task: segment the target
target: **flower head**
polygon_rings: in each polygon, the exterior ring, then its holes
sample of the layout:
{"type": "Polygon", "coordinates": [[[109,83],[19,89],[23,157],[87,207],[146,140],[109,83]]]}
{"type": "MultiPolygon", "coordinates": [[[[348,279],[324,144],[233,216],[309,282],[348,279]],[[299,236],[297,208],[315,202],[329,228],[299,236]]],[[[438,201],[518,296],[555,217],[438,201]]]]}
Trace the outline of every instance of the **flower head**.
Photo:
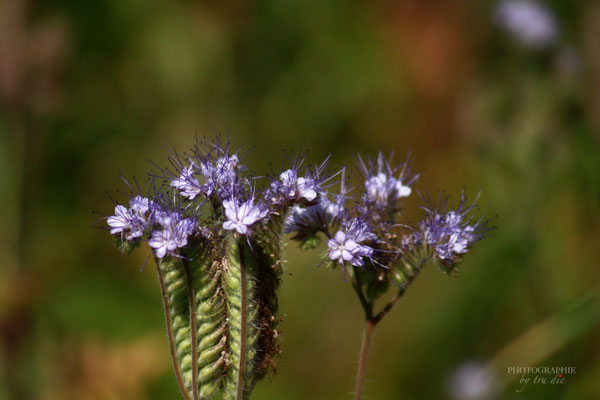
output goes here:
{"type": "Polygon", "coordinates": [[[172,253],[177,249],[186,246],[188,242],[188,237],[197,229],[197,224],[192,218],[182,218],[178,213],[172,212],[164,212],[159,216],[158,220],[162,228],[152,232],[152,236],[148,242],[149,246],[154,249],[158,258],[162,258],[168,253],[172,253]]]}
{"type": "Polygon", "coordinates": [[[359,244],[350,232],[338,231],[333,238],[329,239],[328,244],[329,251],[328,256],[331,260],[335,261],[343,265],[347,262],[355,266],[363,266],[364,264],[363,257],[370,257],[373,253],[373,249],[368,246],[359,244]]]}
{"type": "Polygon", "coordinates": [[[183,168],[179,177],[171,181],[170,186],[174,187],[180,191],[181,195],[191,200],[203,192],[204,186],[194,177],[195,165],[193,160],[187,168],[183,168]]]}
{"type": "Polygon", "coordinates": [[[236,199],[231,199],[223,201],[223,206],[225,210],[225,215],[227,219],[223,224],[223,228],[227,230],[236,230],[236,232],[242,235],[248,234],[250,226],[262,219],[267,215],[267,210],[259,205],[254,205],[253,200],[251,199],[243,203],[239,204],[236,199]]]}
{"type": "Polygon", "coordinates": [[[355,266],[360,266],[364,265],[363,257],[371,258],[374,252],[373,248],[362,243],[376,240],[375,235],[371,233],[369,228],[360,218],[354,218],[345,224],[344,229],[337,232],[328,242],[329,251],[328,255],[330,259],[344,265],[346,261],[355,266]]]}
{"type": "Polygon", "coordinates": [[[328,158],[312,172],[307,170],[304,176],[298,176],[302,159],[294,161],[293,167],[282,172],[277,179],[272,182],[267,192],[267,198],[272,202],[276,204],[305,201],[310,202],[314,201],[322,190],[322,184],[327,179],[323,176],[323,172],[328,162],[328,158]]]}
{"type": "Polygon", "coordinates": [[[138,195],[130,200],[129,209],[122,205],[115,205],[115,215],[107,217],[107,224],[109,225],[111,234],[118,234],[125,235],[125,239],[131,241],[135,240],[143,236],[149,225],[149,212],[151,203],[149,199],[138,195]]]}
{"type": "Polygon", "coordinates": [[[392,159],[386,159],[381,151],[378,155],[376,163],[372,160],[363,161],[361,157],[357,157],[360,169],[364,177],[365,192],[363,196],[363,201],[367,207],[372,206],[379,208],[383,208],[402,198],[408,197],[412,192],[410,185],[418,178],[418,175],[410,175],[408,160],[396,166],[392,166],[392,159]]]}
{"type": "Polygon", "coordinates": [[[486,232],[485,225],[481,220],[477,221],[473,221],[473,213],[476,208],[475,201],[470,205],[466,205],[466,197],[463,191],[459,204],[457,208],[446,211],[446,205],[449,198],[440,199],[437,206],[433,207],[423,207],[427,214],[426,218],[419,224],[419,232],[416,233],[417,241],[423,241],[433,248],[437,257],[441,260],[447,262],[451,262],[455,261],[463,254],[467,252],[471,245],[483,237],[486,232]]]}

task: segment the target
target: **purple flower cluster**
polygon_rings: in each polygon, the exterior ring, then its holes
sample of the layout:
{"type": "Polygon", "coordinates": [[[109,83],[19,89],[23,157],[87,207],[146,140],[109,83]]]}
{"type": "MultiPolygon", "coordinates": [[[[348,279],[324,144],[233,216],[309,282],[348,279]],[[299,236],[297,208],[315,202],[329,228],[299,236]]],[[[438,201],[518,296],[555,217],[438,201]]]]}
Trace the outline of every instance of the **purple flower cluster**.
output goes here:
{"type": "Polygon", "coordinates": [[[473,221],[473,212],[475,209],[475,202],[469,206],[465,205],[466,197],[463,191],[459,204],[457,208],[446,211],[446,206],[448,198],[441,199],[436,207],[423,207],[426,213],[426,217],[419,225],[419,230],[414,233],[414,240],[418,243],[423,242],[434,249],[436,255],[441,261],[448,262],[456,261],[459,257],[468,251],[472,244],[481,239],[486,231],[484,225],[481,220],[477,221],[473,221]]]}
{"type": "Polygon", "coordinates": [[[415,182],[419,175],[411,175],[408,160],[396,166],[392,166],[392,159],[387,160],[384,155],[380,152],[376,161],[372,160],[363,161],[361,157],[357,157],[360,169],[365,180],[364,183],[365,191],[362,200],[366,206],[381,208],[392,206],[394,202],[407,197],[412,193],[411,185],[415,182]]]}
{"type": "MultiPolygon", "coordinates": [[[[341,194],[335,195],[333,202],[327,193],[321,191],[313,203],[296,205],[286,220],[286,233],[294,233],[293,239],[308,243],[321,231],[328,237],[326,258],[335,264],[359,266],[371,271],[378,266],[388,269],[401,262],[421,264],[423,258],[436,257],[446,263],[457,261],[484,233],[481,222],[473,223],[472,218],[475,205],[466,206],[464,193],[457,209],[444,211],[448,198],[435,207],[424,207],[427,217],[416,227],[411,227],[401,222],[401,201],[412,193],[412,186],[419,176],[411,172],[410,161],[395,163],[380,152],[375,159],[364,159],[359,156],[357,160],[363,190],[355,200],[350,199],[342,176],[341,194]]],[[[285,172],[279,187],[296,178],[285,172]]],[[[292,196],[298,196],[300,192],[292,185],[288,185],[291,189],[287,192],[292,196]]]]}
{"type": "Polygon", "coordinates": [[[110,227],[110,234],[119,234],[127,240],[134,240],[143,236],[149,225],[151,202],[146,197],[136,196],[130,200],[129,209],[122,205],[115,205],[115,215],[107,218],[107,222],[110,227]]]}
{"type": "Polygon", "coordinates": [[[108,217],[107,221],[111,234],[121,234],[121,240],[133,242],[139,240],[145,236],[150,236],[148,244],[156,250],[157,257],[162,258],[168,253],[173,254],[176,249],[186,246],[188,237],[195,231],[197,224],[192,218],[183,218],[179,212],[170,210],[167,206],[158,201],[154,201],[142,196],[137,195],[130,200],[129,208],[119,205],[115,205],[115,215],[108,217]]]}
{"type": "Polygon", "coordinates": [[[240,167],[238,158],[236,154],[230,155],[226,154],[214,159],[210,155],[202,157],[196,161],[190,159],[187,167],[175,156],[172,157],[172,164],[175,166],[178,173],[171,179],[170,186],[178,190],[181,195],[187,199],[192,200],[201,195],[209,197],[216,193],[220,199],[227,199],[233,197],[238,191],[238,183],[237,171],[240,167]]]}
{"type": "Polygon", "coordinates": [[[267,210],[261,207],[261,205],[254,205],[253,201],[249,200],[241,204],[239,204],[235,199],[222,201],[225,209],[225,213],[227,220],[223,224],[223,228],[227,230],[236,230],[239,234],[244,235],[248,234],[249,227],[258,221],[264,218],[267,214],[267,210]]]}
{"type": "Polygon", "coordinates": [[[156,214],[156,220],[161,229],[157,229],[152,232],[151,237],[147,244],[156,251],[156,255],[159,259],[163,257],[168,253],[172,253],[177,249],[186,246],[188,242],[188,237],[197,229],[197,222],[190,218],[182,218],[180,214],[175,212],[160,212],[156,214]]]}
{"type": "Polygon", "coordinates": [[[294,162],[292,168],[284,170],[261,191],[257,192],[255,186],[256,176],[245,177],[239,173],[243,170],[237,152],[230,154],[228,144],[223,146],[218,139],[214,142],[205,141],[196,145],[189,154],[171,153],[169,160],[172,168],[161,169],[162,176],[153,176],[153,194],[147,197],[132,195],[128,208],[122,205],[116,205],[115,214],[106,218],[111,234],[120,235],[121,241],[136,243],[145,239],[159,259],[166,255],[179,256],[178,250],[187,246],[191,236],[204,237],[220,237],[228,232],[250,236],[273,216],[285,216],[291,208],[300,203],[312,207],[322,202],[319,196],[323,192],[322,185],[326,180],[324,171],[327,161],[312,171],[306,169],[304,176],[300,176],[300,166],[302,160],[294,162]],[[156,188],[157,178],[164,178],[164,184],[156,188]]]}
{"type": "Polygon", "coordinates": [[[280,179],[271,183],[272,198],[274,201],[295,200],[293,199],[312,201],[317,197],[317,192],[319,189],[319,184],[318,180],[308,177],[298,177],[298,171],[292,169],[288,169],[280,174],[280,179]]]}
{"type": "Polygon", "coordinates": [[[137,194],[131,195],[128,207],[116,204],[115,214],[106,218],[111,234],[119,235],[122,241],[134,243],[145,240],[160,259],[167,255],[180,256],[178,249],[186,248],[191,237],[218,239],[229,232],[252,237],[274,218],[285,218],[284,233],[294,233],[293,239],[313,245],[319,231],[328,237],[326,259],[336,264],[356,266],[372,269],[381,266],[388,268],[404,253],[418,246],[426,245],[443,262],[455,262],[484,234],[481,223],[472,223],[474,204],[466,207],[464,194],[457,209],[445,211],[447,200],[440,201],[437,207],[424,207],[427,216],[415,229],[400,223],[401,201],[412,193],[412,186],[419,175],[411,173],[409,160],[395,163],[380,152],[374,160],[357,157],[358,169],[361,173],[361,189],[356,199],[351,199],[346,188],[345,168],[341,170],[341,190],[336,194],[327,193],[331,185],[324,185],[339,174],[327,176],[324,172],[328,159],[313,170],[301,170],[302,159],[297,159],[291,167],[278,174],[261,190],[256,189],[257,177],[243,176],[238,151],[230,154],[228,145],[222,146],[216,141],[196,145],[190,154],[171,154],[170,161],[175,170],[163,169],[164,184],[147,197],[137,194]]]}
{"type": "Polygon", "coordinates": [[[335,261],[343,265],[347,262],[354,266],[364,266],[364,258],[371,258],[374,252],[373,248],[362,243],[373,241],[377,238],[370,230],[366,223],[358,218],[354,218],[350,222],[346,229],[337,231],[334,237],[328,240],[328,245],[329,251],[328,256],[331,260],[335,261]]]}
{"type": "Polygon", "coordinates": [[[340,198],[344,201],[335,203],[331,202],[326,206],[336,218],[329,218],[337,223],[330,224],[335,234],[328,242],[328,258],[337,263],[344,265],[348,263],[354,266],[364,266],[367,259],[370,265],[386,265],[389,252],[387,234],[394,221],[399,209],[399,202],[410,195],[412,191],[411,186],[419,176],[410,174],[410,167],[408,159],[404,162],[394,165],[391,156],[388,160],[380,151],[376,159],[363,160],[360,156],[357,157],[358,167],[362,175],[364,192],[357,202],[349,209],[343,206],[347,198],[345,190],[340,198]]]}

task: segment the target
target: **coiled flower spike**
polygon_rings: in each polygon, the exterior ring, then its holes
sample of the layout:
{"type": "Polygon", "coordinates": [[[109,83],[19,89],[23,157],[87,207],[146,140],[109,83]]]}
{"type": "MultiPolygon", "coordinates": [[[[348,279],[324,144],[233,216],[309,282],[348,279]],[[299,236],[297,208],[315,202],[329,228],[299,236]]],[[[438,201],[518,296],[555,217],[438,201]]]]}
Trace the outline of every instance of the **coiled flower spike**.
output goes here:
{"type": "Polygon", "coordinates": [[[279,350],[277,329],[277,290],[283,269],[281,243],[286,215],[296,205],[315,200],[326,177],[324,173],[326,162],[300,176],[299,163],[281,173],[280,178],[259,191],[255,189],[256,177],[243,175],[238,152],[229,153],[229,144],[222,145],[218,137],[213,141],[201,141],[188,153],[170,152],[170,168],[161,168],[161,175],[151,175],[151,191],[145,195],[132,189],[128,206],[115,204],[115,214],[105,219],[112,234],[117,237],[120,246],[128,251],[147,241],[156,261],[158,278],[162,294],[170,348],[176,377],[185,400],[209,399],[220,393],[224,399],[247,399],[258,381],[273,369],[279,350]]]}

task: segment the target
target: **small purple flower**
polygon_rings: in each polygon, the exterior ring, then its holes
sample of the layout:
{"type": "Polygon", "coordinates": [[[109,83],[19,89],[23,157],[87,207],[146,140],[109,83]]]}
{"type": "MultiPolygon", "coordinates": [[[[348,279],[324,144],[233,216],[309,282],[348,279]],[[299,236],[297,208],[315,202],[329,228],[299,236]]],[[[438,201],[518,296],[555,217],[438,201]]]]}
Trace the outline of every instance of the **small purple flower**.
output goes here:
{"type": "Polygon", "coordinates": [[[138,195],[133,198],[130,202],[130,207],[131,211],[135,213],[141,217],[145,217],[147,212],[150,210],[151,201],[147,198],[138,195]]]}
{"type": "Polygon", "coordinates": [[[358,244],[353,238],[342,231],[338,231],[333,238],[329,239],[328,246],[330,250],[328,255],[330,259],[343,265],[347,262],[355,266],[363,266],[364,264],[362,257],[369,257],[373,254],[373,250],[371,247],[358,244]]]}
{"type": "Polygon", "coordinates": [[[182,172],[178,178],[171,181],[170,186],[175,188],[179,190],[182,196],[192,200],[197,196],[202,193],[203,187],[197,179],[193,175],[195,167],[194,163],[192,161],[188,168],[183,168],[182,172]]]}
{"type": "Polygon", "coordinates": [[[249,230],[248,228],[256,222],[264,218],[267,214],[267,210],[262,207],[253,204],[253,200],[249,200],[241,204],[240,204],[234,199],[222,201],[225,211],[225,215],[227,218],[222,227],[227,230],[235,230],[240,234],[244,235],[248,234],[249,230]]]}
{"type": "Polygon", "coordinates": [[[328,198],[327,193],[322,193],[321,195],[319,204],[328,217],[328,221],[345,218],[346,212],[344,205],[346,200],[345,192],[334,196],[335,200],[333,202],[328,198]]]}
{"type": "Polygon", "coordinates": [[[412,190],[409,186],[405,185],[400,181],[383,173],[378,173],[377,175],[370,178],[365,181],[366,195],[366,201],[378,204],[385,204],[390,196],[395,200],[403,197],[407,197],[411,194],[412,190]]]}
{"type": "Polygon", "coordinates": [[[130,222],[133,217],[129,212],[127,208],[121,205],[115,205],[115,215],[108,217],[107,222],[111,228],[110,232],[111,234],[122,233],[131,227],[131,223],[130,222]]]}
{"type": "Polygon", "coordinates": [[[319,189],[319,180],[310,176],[304,177],[298,177],[297,170],[294,168],[281,172],[279,181],[274,181],[271,185],[271,197],[274,202],[278,202],[281,200],[299,200],[306,199],[308,202],[314,200],[317,196],[319,189]]]}
{"type": "Polygon", "coordinates": [[[196,222],[189,218],[179,219],[177,213],[166,213],[161,216],[161,223],[164,229],[152,232],[152,237],[148,242],[149,246],[155,249],[157,258],[163,258],[166,254],[174,251],[178,248],[186,246],[188,242],[188,237],[193,233],[197,226],[196,222]]]}
{"type": "Polygon", "coordinates": [[[347,238],[345,233],[342,231],[338,231],[333,238],[328,240],[328,246],[330,250],[329,254],[329,258],[342,264],[349,261],[353,265],[359,266],[365,264],[360,257],[355,257],[359,245],[351,239],[347,238]]]}
{"type": "Polygon", "coordinates": [[[150,209],[150,200],[141,196],[136,196],[130,201],[130,205],[129,209],[122,205],[115,206],[115,215],[107,218],[107,223],[111,228],[110,233],[115,234],[119,233],[123,235],[126,233],[125,238],[131,241],[143,236],[148,226],[148,212],[150,209]]]}
{"type": "Polygon", "coordinates": [[[366,205],[373,205],[378,208],[385,208],[392,201],[396,201],[402,198],[408,197],[412,192],[410,185],[418,178],[419,175],[409,176],[408,169],[408,160],[401,164],[395,167],[391,167],[391,159],[388,161],[380,151],[377,158],[377,166],[373,160],[368,160],[366,164],[359,156],[358,159],[359,166],[365,178],[365,193],[362,199],[366,205]],[[394,176],[398,173],[398,177],[394,176]]]}
{"type": "Polygon", "coordinates": [[[235,155],[220,157],[217,161],[215,167],[213,171],[216,181],[221,185],[225,186],[230,182],[236,179],[237,175],[237,171],[239,160],[236,154],[235,155]]]}
{"type": "Polygon", "coordinates": [[[364,220],[357,218],[353,218],[349,223],[347,229],[347,234],[352,237],[355,241],[359,242],[372,241],[376,240],[377,238],[375,234],[371,232],[371,230],[364,220]]]}
{"type": "Polygon", "coordinates": [[[354,218],[345,224],[346,226],[345,231],[339,230],[333,238],[328,241],[328,246],[330,250],[329,255],[330,259],[343,264],[347,262],[355,266],[360,266],[364,265],[363,257],[371,258],[374,252],[374,248],[360,243],[376,240],[376,236],[371,231],[364,221],[358,218],[354,218]]]}
{"type": "Polygon", "coordinates": [[[440,201],[437,207],[423,207],[427,213],[427,217],[420,223],[420,232],[415,234],[417,242],[422,238],[428,245],[432,246],[436,254],[441,260],[448,261],[452,261],[461,255],[467,252],[470,246],[481,238],[486,231],[481,221],[473,222],[473,212],[475,208],[475,203],[469,206],[465,206],[466,197],[463,192],[459,205],[456,209],[445,212],[445,208],[448,198],[440,201]]]}
{"type": "Polygon", "coordinates": [[[164,230],[158,230],[153,232],[151,238],[148,243],[150,247],[154,248],[156,252],[156,256],[159,258],[163,258],[167,252],[173,251],[177,249],[177,243],[173,239],[173,231],[166,229],[164,230]]]}
{"type": "Polygon", "coordinates": [[[239,191],[239,181],[237,175],[237,170],[241,168],[237,155],[235,154],[230,156],[226,155],[219,158],[215,161],[214,166],[208,159],[201,163],[201,169],[204,180],[202,187],[203,191],[208,197],[216,191],[221,199],[229,199],[236,195],[239,191]]]}

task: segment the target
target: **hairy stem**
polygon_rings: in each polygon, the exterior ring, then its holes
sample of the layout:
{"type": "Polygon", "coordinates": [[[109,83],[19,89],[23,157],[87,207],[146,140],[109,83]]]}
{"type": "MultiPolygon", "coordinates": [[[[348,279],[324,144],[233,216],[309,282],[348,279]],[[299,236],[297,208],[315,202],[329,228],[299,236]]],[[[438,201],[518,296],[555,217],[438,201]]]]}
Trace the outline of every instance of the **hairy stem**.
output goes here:
{"type": "Polygon", "coordinates": [[[240,356],[236,392],[236,400],[243,400],[244,388],[244,379],[246,359],[247,319],[247,296],[246,291],[247,287],[246,282],[246,264],[245,260],[244,249],[241,243],[238,243],[238,247],[240,264],[241,288],[241,305],[240,309],[241,315],[241,321],[240,356]]]}
{"type": "Polygon", "coordinates": [[[361,400],[363,395],[365,378],[366,376],[366,369],[373,331],[376,325],[375,321],[367,320],[363,334],[359,363],[357,375],[356,379],[355,400],[361,400]]]}
{"type": "Polygon", "coordinates": [[[169,300],[163,275],[162,275],[159,262],[157,259],[156,265],[157,273],[160,286],[163,303],[165,317],[170,351],[177,382],[180,390],[185,400],[192,400],[186,390],[184,383],[177,356],[171,312],[171,308],[169,304],[169,300]]]}
{"type": "Polygon", "coordinates": [[[373,321],[376,325],[393,307],[403,296],[406,291],[406,288],[402,288],[390,301],[377,315],[373,317],[373,321]]]}
{"type": "Polygon", "coordinates": [[[368,301],[362,290],[362,285],[359,273],[357,267],[353,267],[353,275],[354,279],[352,281],[352,285],[357,295],[365,313],[365,317],[368,321],[372,318],[373,310],[373,303],[368,301]]]}
{"type": "Polygon", "coordinates": [[[192,350],[192,388],[193,400],[198,400],[198,386],[197,382],[198,368],[198,347],[196,321],[196,304],[192,279],[188,263],[183,258],[183,264],[187,286],[188,296],[189,301],[190,321],[191,346],[192,350]]]}

